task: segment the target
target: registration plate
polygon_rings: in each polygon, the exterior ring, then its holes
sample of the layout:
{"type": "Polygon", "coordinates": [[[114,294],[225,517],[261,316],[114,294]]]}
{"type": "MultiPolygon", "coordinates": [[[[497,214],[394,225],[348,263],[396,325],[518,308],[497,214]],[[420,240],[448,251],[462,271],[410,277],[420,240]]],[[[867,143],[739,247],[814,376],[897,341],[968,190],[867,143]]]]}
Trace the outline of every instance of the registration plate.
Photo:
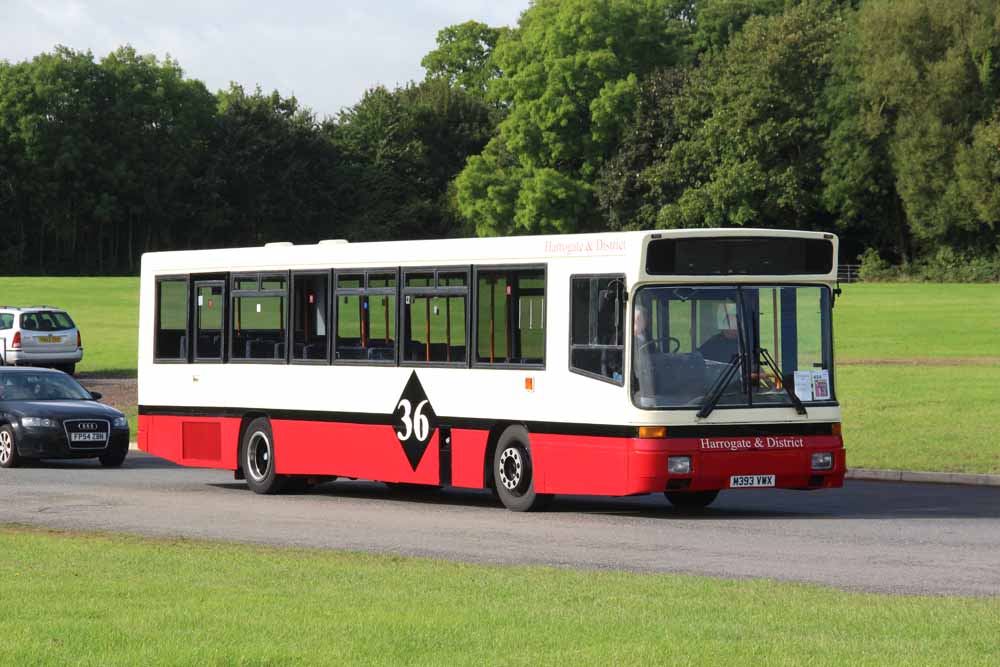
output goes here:
{"type": "Polygon", "coordinates": [[[62,341],[62,336],[37,336],[37,341],[41,343],[58,343],[62,341]]]}
{"type": "Polygon", "coordinates": [[[70,440],[74,442],[102,442],[106,440],[106,436],[104,433],[96,432],[79,432],[70,434],[70,440]]]}
{"type": "Polygon", "coordinates": [[[771,487],[775,487],[775,475],[735,475],[730,477],[730,488],[748,488],[771,487]]]}

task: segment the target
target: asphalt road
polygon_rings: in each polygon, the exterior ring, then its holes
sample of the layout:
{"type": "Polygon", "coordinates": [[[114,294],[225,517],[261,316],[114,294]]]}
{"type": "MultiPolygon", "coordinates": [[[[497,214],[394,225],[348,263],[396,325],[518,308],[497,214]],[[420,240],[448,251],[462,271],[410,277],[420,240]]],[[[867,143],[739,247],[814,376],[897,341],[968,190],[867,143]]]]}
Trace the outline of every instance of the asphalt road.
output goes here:
{"type": "Polygon", "coordinates": [[[849,482],[844,489],[818,492],[768,491],[724,492],[713,506],[699,515],[673,510],[660,495],[620,499],[559,497],[548,512],[535,514],[508,513],[486,491],[393,491],[378,483],[336,481],[297,495],[257,496],[224,471],[185,469],[133,450],[123,469],[102,469],[96,461],[48,462],[0,472],[0,521],[63,529],[121,531],[157,536],[218,539],[257,543],[370,551],[488,563],[542,564],[583,568],[686,573],[724,577],[759,577],[826,584],[845,589],[907,594],[1000,595],[1000,488],[865,482],[849,482]]]}

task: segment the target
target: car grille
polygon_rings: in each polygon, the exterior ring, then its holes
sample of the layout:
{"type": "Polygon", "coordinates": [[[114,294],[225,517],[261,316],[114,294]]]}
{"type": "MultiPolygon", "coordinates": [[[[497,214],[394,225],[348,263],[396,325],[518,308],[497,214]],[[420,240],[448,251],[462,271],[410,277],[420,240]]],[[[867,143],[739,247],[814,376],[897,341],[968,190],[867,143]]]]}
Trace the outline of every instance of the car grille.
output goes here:
{"type": "Polygon", "coordinates": [[[103,449],[107,446],[110,433],[110,422],[105,419],[77,419],[75,420],[65,420],[63,423],[70,449],[77,450],[86,450],[103,449]]]}

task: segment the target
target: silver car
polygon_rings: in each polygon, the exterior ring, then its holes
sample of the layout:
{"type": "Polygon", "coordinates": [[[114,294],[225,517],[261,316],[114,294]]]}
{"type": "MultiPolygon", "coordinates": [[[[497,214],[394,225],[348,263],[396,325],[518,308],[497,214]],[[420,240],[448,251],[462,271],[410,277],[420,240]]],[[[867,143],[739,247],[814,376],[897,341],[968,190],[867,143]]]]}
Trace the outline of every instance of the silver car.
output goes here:
{"type": "Polygon", "coordinates": [[[42,366],[56,368],[72,375],[76,365],[83,357],[82,338],[70,315],[63,310],[47,306],[20,307],[0,306],[0,365],[42,366]]]}

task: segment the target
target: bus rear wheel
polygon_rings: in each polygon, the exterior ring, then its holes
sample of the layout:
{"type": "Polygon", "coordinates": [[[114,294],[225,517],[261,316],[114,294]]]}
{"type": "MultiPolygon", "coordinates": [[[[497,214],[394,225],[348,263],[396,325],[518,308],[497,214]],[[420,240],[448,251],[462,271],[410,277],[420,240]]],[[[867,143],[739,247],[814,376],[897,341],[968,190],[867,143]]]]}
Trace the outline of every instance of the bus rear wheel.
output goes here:
{"type": "Polygon", "coordinates": [[[544,509],[552,499],[552,494],[536,494],[532,463],[527,430],[519,426],[511,426],[506,429],[500,437],[494,454],[493,469],[494,486],[501,501],[507,509],[514,511],[534,511],[544,509]]]}
{"type": "Polygon", "coordinates": [[[672,505],[681,509],[702,509],[710,505],[717,497],[720,491],[715,490],[711,491],[683,492],[665,492],[666,498],[672,505]]]}
{"type": "Polygon", "coordinates": [[[284,488],[286,479],[275,472],[275,451],[273,434],[269,420],[264,417],[259,417],[250,422],[245,431],[241,445],[241,455],[240,460],[248,487],[258,494],[275,494],[281,492],[284,488]]]}

